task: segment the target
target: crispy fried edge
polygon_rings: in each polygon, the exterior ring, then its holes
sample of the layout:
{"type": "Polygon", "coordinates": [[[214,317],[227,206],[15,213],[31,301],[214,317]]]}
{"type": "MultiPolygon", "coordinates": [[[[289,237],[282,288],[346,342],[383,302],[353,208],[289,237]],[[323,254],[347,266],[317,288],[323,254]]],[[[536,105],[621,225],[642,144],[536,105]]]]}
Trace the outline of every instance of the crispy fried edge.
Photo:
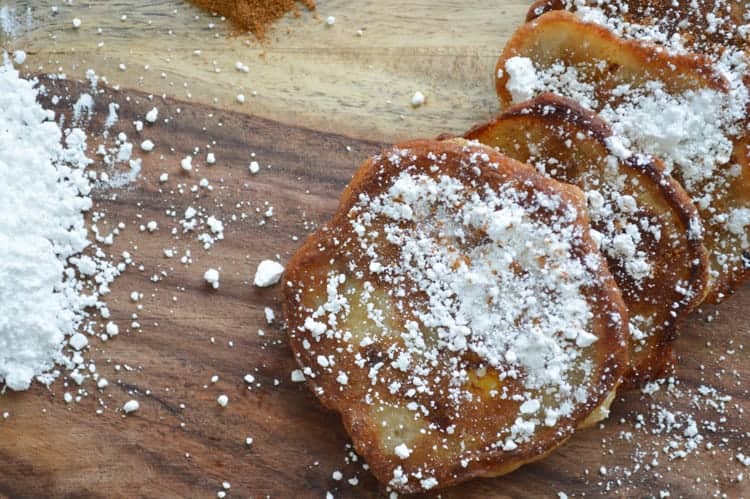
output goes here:
{"type": "Polygon", "coordinates": [[[537,0],[532,3],[527,12],[525,21],[529,22],[552,10],[563,10],[566,8],[561,0],[537,0]]]}
{"type": "MultiPolygon", "coordinates": [[[[526,18],[526,22],[529,22],[552,10],[568,10],[562,0],[537,0],[532,3],[527,12],[526,18]]],[[[742,24],[739,20],[742,14],[733,10],[731,16],[736,24],[742,24]]],[[[730,7],[742,9],[740,5],[736,3],[730,5],[730,7]]]]}
{"type": "MultiPolygon", "coordinates": [[[[501,125],[504,120],[516,118],[533,117],[541,117],[552,122],[569,124],[579,129],[606,147],[606,139],[614,134],[606,122],[571,99],[551,93],[543,93],[533,100],[510,107],[488,122],[477,125],[467,132],[464,137],[470,139],[476,139],[486,131],[501,125]]],[[[672,343],[677,337],[677,323],[697,307],[704,299],[708,291],[709,273],[708,253],[701,240],[689,237],[685,234],[686,245],[692,258],[690,285],[696,292],[691,300],[684,302],[677,308],[670,308],[675,314],[666,326],[654,349],[643,365],[631,366],[625,377],[625,388],[634,388],[664,370],[665,365],[671,358],[670,352],[672,343]]],[[[687,193],[678,182],[666,172],[663,163],[657,159],[641,165],[634,156],[625,161],[620,160],[619,164],[645,175],[678,216],[682,224],[688,229],[692,219],[700,219],[698,211],[687,193]]]]}
{"type": "MultiPolygon", "coordinates": [[[[566,202],[578,207],[577,224],[584,228],[580,251],[600,256],[601,285],[597,287],[598,293],[589,302],[599,308],[599,312],[619,314],[623,321],[620,327],[605,329],[597,345],[602,375],[598,384],[593,387],[590,399],[576,408],[572,416],[559,425],[556,432],[557,440],[537,442],[532,446],[523,446],[524,452],[488,451],[479,462],[474,461],[465,469],[458,463],[447,463],[435,470],[439,489],[477,477],[491,477],[508,473],[523,465],[542,458],[567,441],[578,426],[583,424],[597,410],[607,405],[621,380],[628,363],[628,348],[627,311],[619,289],[607,269],[606,262],[596,248],[590,235],[588,215],[583,193],[577,187],[555,181],[539,174],[533,167],[520,163],[478,143],[466,143],[462,138],[444,141],[417,140],[394,146],[393,151],[408,149],[414,155],[449,152],[464,156],[472,151],[483,152],[500,165],[501,172],[482,168],[481,174],[491,181],[502,183],[506,177],[529,183],[538,189],[557,192],[566,202]]],[[[342,194],[336,213],[331,221],[308,238],[288,262],[284,277],[284,312],[289,333],[289,342],[296,361],[303,369],[302,355],[303,349],[295,332],[304,318],[294,316],[299,307],[295,298],[298,288],[287,283],[303,282],[306,268],[322,258],[317,244],[328,239],[335,229],[347,220],[349,211],[356,202],[358,193],[364,191],[379,176],[381,165],[371,158],[362,165],[342,194]]],[[[358,453],[364,457],[376,477],[384,484],[388,484],[392,475],[391,457],[378,447],[367,443],[378,440],[378,431],[368,417],[349,410],[352,404],[341,404],[336,390],[318,390],[323,387],[315,380],[307,378],[308,386],[325,407],[338,413],[358,453]]],[[[411,483],[401,492],[418,492],[422,490],[411,483]]]]}
{"type": "MultiPolygon", "coordinates": [[[[700,86],[724,91],[728,90],[727,83],[720,75],[716,75],[707,56],[692,54],[671,55],[658,47],[631,40],[624,40],[602,26],[582,21],[574,14],[561,10],[552,10],[519,27],[508,41],[496,64],[494,76],[496,83],[496,89],[502,108],[512,105],[512,97],[506,87],[508,76],[505,66],[506,61],[515,56],[523,56],[527,41],[534,39],[547,30],[555,32],[564,29],[580,32],[581,45],[593,44],[592,40],[597,39],[597,43],[614,49],[612,53],[623,54],[628,52],[645,64],[645,70],[652,74],[657,74],[666,71],[674,75],[673,81],[678,80],[688,84],[688,88],[697,88],[697,85],[690,85],[693,76],[700,81],[700,86]],[[682,79],[685,73],[690,75],[690,79],[682,79]],[[502,76],[498,78],[498,72],[502,70],[502,76]]],[[[665,84],[670,85],[669,79],[660,78],[665,84]]]]}
{"type": "MultiPolygon", "coordinates": [[[[725,301],[736,292],[750,279],[750,248],[746,248],[742,253],[741,262],[746,264],[744,269],[725,274],[719,279],[712,283],[705,299],[705,303],[714,304],[719,304],[725,301]]],[[[750,169],[750,133],[746,133],[741,137],[735,138],[732,157],[734,162],[742,165],[743,169],[750,169]]]]}
{"type": "MultiPolygon", "coordinates": [[[[691,75],[685,81],[694,80],[694,88],[709,88],[720,91],[728,91],[728,85],[725,79],[713,71],[711,61],[707,56],[694,54],[678,55],[668,54],[657,46],[644,43],[637,40],[625,40],[612,33],[605,27],[582,21],[574,14],[564,10],[555,10],[545,13],[518,29],[511,38],[497,63],[496,71],[504,66],[506,60],[514,55],[523,46],[527,36],[532,36],[539,25],[551,29],[545,25],[557,23],[578,25],[589,36],[595,36],[606,43],[615,44],[621,51],[630,50],[641,56],[644,63],[648,63],[648,67],[672,71],[681,75],[691,75]]],[[[750,265],[744,268],[722,274],[717,280],[709,279],[709,286],[704,302],[714,304],[721,303],[738,290],[741,285],[750,280],[750,265]]],[[[504,87],[507,75],[504,71],[502,79],[496,78],[496,87],[500,101],[510,103],[510,95],[504,87]]],[[[747,158],[743,161],[737,159],[738,151],[745,147],[750,140],[750,136],[746,135],[734,138],[734,156],[736,161],[746,164],[747,158]]],[[[742,256],[750,256],[750,250],[744,250],[742,256]]],[[[750,74],[745,79],[745,84],[750,85],[750,74]]]]}

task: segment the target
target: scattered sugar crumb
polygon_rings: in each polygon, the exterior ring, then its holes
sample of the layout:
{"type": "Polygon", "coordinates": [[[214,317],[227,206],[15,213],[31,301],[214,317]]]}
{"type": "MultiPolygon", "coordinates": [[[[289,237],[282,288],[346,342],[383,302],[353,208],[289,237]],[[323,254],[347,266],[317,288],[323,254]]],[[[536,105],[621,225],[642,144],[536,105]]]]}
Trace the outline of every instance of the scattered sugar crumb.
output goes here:
{"type": "Polygon", "coordinates": [[[263,260],[259,265],[256,271],[254,279],[254,285],[257,287],[268,287],[276,284],[279,282],[284,271],[284,267],[277,262],[270,260],[263,260]]]}
{"type": "Polygon", "coordinates": [[[220,284],[219,281],[219,271],[213,268],[209,268],[204,274],[204,280],[215,289],[218,289],[220,284]]]}
{"type": "Polygon", "coordinates": [[[132,399],[128,401],[122,406],[122,411],[126,414],[130,414],[139,410],[140,406],[139,402],[136,400],[132,399]]]}

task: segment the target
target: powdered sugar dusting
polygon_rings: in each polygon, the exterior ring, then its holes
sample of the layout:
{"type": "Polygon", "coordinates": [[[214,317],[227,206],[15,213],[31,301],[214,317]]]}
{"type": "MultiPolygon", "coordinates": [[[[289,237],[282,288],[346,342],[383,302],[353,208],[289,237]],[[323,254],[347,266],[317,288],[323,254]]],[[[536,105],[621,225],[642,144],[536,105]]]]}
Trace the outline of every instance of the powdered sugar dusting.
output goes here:
{"type": "MultiPolygon", "coordinates": [[[[730,162],[737,141],[748,134],[746,119],[749,98],[745,80],[748,68],[747,52],[750,28],[746,4],[724,0],[711,1],[695,0],[641,4],[620,0],[564,0],[563,8],[574,11],[583,21],[603,26],[622,38],[656,46],[670,54],[694,53],[706,56],[715,74],[721,76],[728,84],[729,92],[700,89],[673,96],[665,90],[662,83],[653,81],[640,88],[622,88],[622,101],[604,103],[600,106],[592,106],[583,99],[582,104],[601,111],[628,145],[663,159],[674,175],[685,187],[700,210],[709,240],[721,241],[712,245],[711,277],[720,280],[724,274],[739,274],[747,267],[748,236],[750,232],[750,223],[733,211],[732,206],[740,211],[749,208],[747,199],[733,192],[746,189],[738,183],[743,168],[730,162]]],[[[545,88],[572,96],[580,91],[578,86],[565,84],[545,88]]],[[[548,68],[542,73],[552,73],[554,69],[548,68]]],[[[719,292],[715,298],[720,299],[725,296],[719,292]]]]}
{"type": "MultiPolygon", "coordinates": [[[[494,369],[509,366],[508,376],[517,377],[516,369],[522,368],[527,389],[553,385],[564,392],[573,390],[567,381],[569,372],[578,355],[573,343],[587,340],[590,311],[579,289],[592,277],[581,262],[570,257],[571,241],[579,237],[573,224],[577,215],[573,210],[557,222],[563,227],[558,233],[530,219],[521,204],[525,197],[509,188],[497,194],[489,187],[480,194],[468,194],[459,180],[444,176],[437,181],[424,175],[414,176],[404,173],[399,176],[387,193],[373,199],[363,196],[351,213],[357,215],[352,222],[363,251],[371,257],[370,270],[377,270],[380,279],[396,287],[396,294],[407,294],[406,282],[415,283],[427,296],[426,303],[413,311],[420,323],[412,326],[413,335],[406,340],[411,356],[435,356],[441,347],[460,354],[471,350],[494,369]],[[377,242],[368,236],[373,217],[390,220],[383,228],[388,242],[401,248],[400,261],[392,265],[381,264],[377,255],[377,242]],[[438,340],[435,350],[423,348],[419,332],[424,328],[436,331],[438,340]],[[487,232],[488,243],[460,251],[473,231],[487,232]],[[415,228],[403,229],[399,221],[412,222],[415,228]],[[518,278],[518,268],[527,269],[530,275],[518,278]],[[546,258],[546,265],[536,271],[536,262],[546,258]],[[536,298],[546,293],[543,305],[536,298]]],[[[559,200],[538,192],[533,205],[558,207],[559,200]]],[[[458,386],[466,382],[465,376],[450,380],[458,386]]]]}
{"type": "MultiPolygon", "coordinates": [[[[537,68],[531,63],[537,77],[527,79],[535,81],[533,95],[546,91],[556,93],[573,99],[586,108],[597,111],[612,127],[618,140],[616,153],[621,156],[630,147],[663,159],[671,170],[675,170],[684,180],[689,191],[693,192],[702,187],[701,183],[714,176],[716,168],[729,162],[733,147],[731,132],[737,132],[736,124],[744,117],[744,106],[748,100],[747,90],[740,84],[732,94],[710,89],[688,91],[680,95],[672,95],[660,81],[651,81],[641,87],[632,88],[624,85],[615,89],[617,99],[599,104],[595,96],[594,85],[581,80],[575,67],[557,63],[545,68],[537,68]]],[[[513,86],[517,83],[511,78],[507,86],[513,86]]]]}
{"type": "MultiPolygon", "coordinates": [[[[653,300],[643,297],[654,285],[655,267],[659,262],[653,248],[661,242],[669,246],[679,245],[670,230],[664,231],[663,220],[647,206],[642,206],[640,200],[652,198],[649,189],[659,189],[655,185],[643,184],[639,167],[650,168],[649,158],[633,155],[615,135],[603,140],[604,144],[612,153],[594,161],[589,169],[581,168],[566,157],[560,158],[541,151],[535,143],[526,143],[532,156],[520,158],[535,166],[537,170],[559,180],[571,182],[584,189],[591,223],[591,234],[597,247],[606,255],[627,302],[642,312],[630,314],[631,352],[640,352],[650,340],[662,337],[664,328],[670,326],[670,312],[676,309],[682,301],[694,299],[695,290],[686,285],[683,293],[673,301],[665,299],[660,307],[652,307],[653,300]]],[[[544,121],[545,133],[555,134],[566,141],[572,149],[591,147],[587,144],[573,145],[586,139],[584,131],[569,132],[563,127],[551,126],[544,121]]],[[[504,151],[513,156],[512,145],[504,145],[504,151]]],[[[554,106],[549,105],[542,113],[554,111],[554,106]]],[[[632,359],[634,365],[639,365],[638,360],[632,359]]]]}
{"type": "Polygon", "coordinates": [[[714,57],[728,49],[741,48],[748,38],[748,19],[746,14],[743,20],[731,12],[735,10],[745,11],[741,1],[729,0],[674,0],[667,2],[648,2],[636,3],[625,0],[563,0],[562,4],[565,9],[574,11],[582,20],[603,26],[621,37],[657,45],[666,49],[672,54],[699,53],[714,57]]]}
{"type": "MultiPolygon", "coordinates": [[[[383,446],[405,463],[393,470],[391,485],[402,491],[436,486],[429,466],[422,466],[426,444],[416,435],[391,434],[395,418],[415,421],[425,433],[452,439],[457,426],[467,426],[465,407],[488,407],[498,404],[509,409],[464,449],[449,443],[453,455],[467,466],[488,451],[511,452],[532,441],[544,428],[565,426],[603,378],[593,354],[599,346],[601,330],[594,327],[601,304],[594,305],[587,291],[601,286],[602,259],[587,249],[577,207],[553,191],[528,189],[514,182],[496,184],[444,172],[446,157],[430,153],[427,157],[432,166],[418,166],[410,149],[396,150],[374,162],[399,168],[374,191],[361,192],[347,213],[343,228],[330,234],[337,248],[327,273],[319,272],[326,288],[314,307],[303,307],[294,331],[304,352],[303,374],[313,380],[329,376],[336,383],[318,385],[319,394],[326,390],[363,392],[363,403],[373,408],[373,424],[384,424],[383,446]],[[441,418],[442,424],[421,426],[420,418],[441,418]]],[[[482,149],[467,146],[465,170],[476,174],[498,167],[482,149]]],[[[616,330],[623,324],[624,318],[614,312],[603,321],[616,330]]],[[[288,287],[295,290],[298,283],[290,281],[288,287]]]]}
{"type": "Polygon", "coordinates": [[[73,369],[84,361],[79,354],[69,357],[63,352],[63,345],[70,337],[70,345],[78,351],[86,346],[86,338],[78,332],[88,314],[87,309],[104,307],[99,295],[108,293],[108,284],[121,272],[100,253],[81,255],[90,246],[83,214],[92,207],[91,186],[86,168],[92,162],[85,156],[86,136],[81,129],[62,130],[54,123],[54,113],[45,110],[36,102],[37,92],[33,82],[21,79],[12,66],[0,66],[0,154],[0,210],[4,214],[0,222],[0,381],[13,390],[26,390],[34,377],[49,383],[56,375],[49,372],[58,363],[73,369]]]}
{"type": "MultiPolygon", "coordinates": [[[[714,69],[724,76],[729,85],[729,91],[702,88],[677,94],[669,92],[662,81],[650,81],[640,86],[621,85],[613,89],[608,100],[599,103],[593,85],[580,79],[574,67],[566,67],[561,61],[544,68],[533,66],[536,77],[526,76],[525,80],[534,81],[534,95],[546,91],[556,93],[576,100],[586,108],[596,111],[613,129],[618,142],[610,145],[611,153],[621,156],[635,150],[662,159],[667,167],[667,171],[680,181],[699,209],[709,238],[723,239],[721,246],[712,245],[712,278],[718,278],[722,273],[733,272],[745,265],[742,254],[749,248],[747,234],[750,227],[745,218],[731,215],[725,205],[738,188],[740,167],[731,161],[738,135],[745,134],[744,126],[747,106],[750,101],[743,79],[748,60],[737,52],[729,50],[722,54],[714,69]]],[[[509,88],[515,84],[512,78],[508,81],[509,88]]],[[[630,252],[623,246],[623,252],[630,252]]]]}
{"type": "Polygon", "coordinates": [[[728,109],[739,110],[739,106],[726,107],[726,94],[713,90],[690,91],[676,97],[667,92],[660,82],[649,82],[645,87],[627,93],[624,102],[616,106],[606,105],[599,114],[611,124],[616,134],[624,139],[626,144],[664,160],[669,170],[676,170],[688,192],[697,192],[704,182],[719,174],[716,169],[729,162],[733,149],[733,144],[725,129],[741,117],[727,114],[728,109]]]}
{"type": "Polygon", "coordinates": [[[505,64],[505,70],[509,76],[505,87],[511,92],[513,103],[519,103],[530,99],[542,92],[559,90],[559,93],[575,100],[585,107],[594,108],[598,106],[594,91],[594,85],[583,81],[579,76],[578,70],[574,67],[565,65],[561,63],[554,63],[540,72],[531,58],[516,56],[508,59],[505,64]]]}

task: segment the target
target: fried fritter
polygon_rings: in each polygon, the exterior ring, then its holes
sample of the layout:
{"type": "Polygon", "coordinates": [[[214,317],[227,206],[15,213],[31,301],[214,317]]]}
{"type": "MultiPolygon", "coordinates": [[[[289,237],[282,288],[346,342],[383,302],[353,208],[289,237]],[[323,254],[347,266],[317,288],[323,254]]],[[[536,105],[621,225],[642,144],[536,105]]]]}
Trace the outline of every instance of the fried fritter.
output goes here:
{"type": "Polygon", "coordinates": [[[563,182],[574,184],[583,190],[587,197],[592,228],[627,305],[630,319],[630,368],[625,378],[628,385],[635,386],[659,376],[670,359],[671,343],[675,336],[676,323],[704,299],[708,278],[708,258],[700,237],[695,237],[689,226],[698,223],[698,213],[689,196],[665,171],[662,163],[649,157],[634,155],[626,159],[617,158],[611,151],[613,134],[605,122],[570,99],[550,94],[543,94],[533,100],[511,107],[491,121],[469,131],[464,138],[480,141],[519,161],[535,166],[539,171],[563,182]]]}
{"type": "Polygon", "coordinates": [[[362,455],[378,479],[401,493],[433,490],[480,476],[498,476],[541,458],[566,441],[577,427],[602,419],[627,366],[628,315],[621,294],[591,236],[584,195],[577,187],[558,182],[483,145],[455,141],[414,141],[386,151],[363,164],[345,191],[333,220],[310,237],[294,255],[285,272],[285,311],[291,347],[310,387],[325,406],[339,413],[358,453],[362,455]]]}
{"type": "Polygon", "coordinates": [[[693,227],[694,232],[702,234],[710,259],[709,302],[720,302],[750,278],[750,170],[748,166],[747,133],[748,91],[744,83],[744,74],[735,68],[719,71],[722,67],[704,55],[673,54],[655,45],[621,38],[602,26],[584,21],[567,11],[551,11],[520,27],[509,41],[497,65],[497,91],[503,106],[530,99],[543,92],[551,92],[574,99],[586,108],[599,114],[623,142],[623,151],[647,153],[664,161],[667,170],[686,190],[699,210],[703,227],[693,227]]]}

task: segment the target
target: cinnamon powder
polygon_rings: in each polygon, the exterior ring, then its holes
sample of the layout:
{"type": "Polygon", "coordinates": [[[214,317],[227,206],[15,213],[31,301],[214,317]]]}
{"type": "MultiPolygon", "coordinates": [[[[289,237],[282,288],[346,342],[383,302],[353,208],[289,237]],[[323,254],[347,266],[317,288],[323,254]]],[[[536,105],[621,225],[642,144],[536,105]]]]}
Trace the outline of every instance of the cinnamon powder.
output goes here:
{"type": "Polygon", "coordinates": [[[299,14],[297,3],[302,3],[309,10],[314,10],[316,6],[315,0],[190,0],[194,5],[226,17],[239,29],[250,31],[260,39],[264,38],[269,25],[282,17],[290,11],[299,14]]]}

